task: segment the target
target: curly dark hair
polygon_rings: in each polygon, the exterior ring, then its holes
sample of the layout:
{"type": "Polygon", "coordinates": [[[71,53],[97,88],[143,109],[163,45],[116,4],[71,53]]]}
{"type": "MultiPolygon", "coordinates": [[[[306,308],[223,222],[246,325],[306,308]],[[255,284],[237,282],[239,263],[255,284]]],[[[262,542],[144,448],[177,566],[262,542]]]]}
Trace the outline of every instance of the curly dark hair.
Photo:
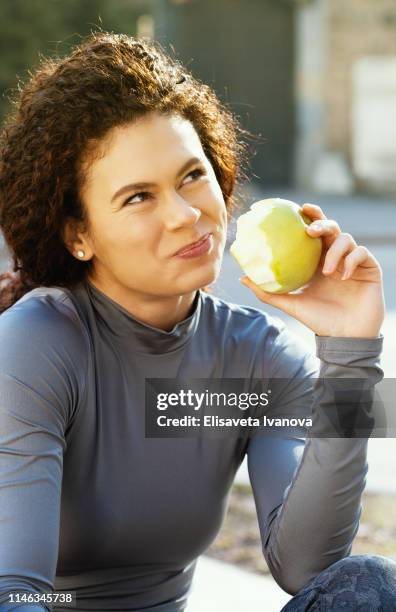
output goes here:
{"type": "Polygon", "coordinates": [[[103,31],[92,33],[65,58],[44,59],[27,84],[19,90],[13,102],[14,109],[7,118],[0,139],[0,226],[13,259],[13,271],[0,275],[0,312],[4,311],[33,287],[54,285],[69,287],[85,279],[93,262],[77,261],[65,246],[62,235],[66,217],[73,217],[88,226],[88,219],[79,195],[86,176],[85,156],[94,154],[100,141],[112,128],[135,120],[150,112],[177,113],[192,123],[200,138],[205,153],[212,165],[224,197],[228,218],[236,205],[235,188],[240,177],[247,178],[242,167],[246,156],[246,145],[241,137],[249,133],[241,128],[237,119],[219,99],[211,88],[192,76],[178,60],[170,57],[157,42],[103,31]]]}

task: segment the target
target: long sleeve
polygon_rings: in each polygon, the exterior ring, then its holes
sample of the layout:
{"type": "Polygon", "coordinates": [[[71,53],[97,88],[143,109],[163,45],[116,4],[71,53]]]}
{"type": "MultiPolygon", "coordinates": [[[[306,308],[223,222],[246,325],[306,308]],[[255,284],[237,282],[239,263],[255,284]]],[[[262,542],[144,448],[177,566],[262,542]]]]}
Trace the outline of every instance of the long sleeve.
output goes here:
{"type": "Polygon", "coordinates": [[[255,499],[264,555],[273,576],[280,587],[293,596],[319,573],[338,560],[350,555],[352,543],[358,529],[361,512],[361,497],[365,486],[367,470],[367,438],[319,437],[315,434],[326,430],[328,422],[326,415],[334,408],[334,396],[325,381],[344,378],[365,379],[365,388],[369,390],[384,377],[379,362],[383,337],[373,339],[316,337],[318,362],[308,357],[299,343],[284,328],[274,343],[274,350],[269,367],[272,376],[277,376],[285,380],[285,392],[279,397],[276,409],[283,413],[311,416],[313,423],[306,436],[265,437],[255,436],[250,440],[247,448],[249,473],[255,499]]]}
{"type": "Polygon", "coordinates": [[[0,319],[0,611],[7,612],[12,610],[36,612],[52,608],[36,604],[10,604],[10,592],[27,593],[53,592],[58,553],[60,507],[63,459],[67,445],[65,435],[83,391],[83,372],[76,371],[85,353],[82,337],[63,303],[42,299],[31,298],[6,311],[0,319]]]}

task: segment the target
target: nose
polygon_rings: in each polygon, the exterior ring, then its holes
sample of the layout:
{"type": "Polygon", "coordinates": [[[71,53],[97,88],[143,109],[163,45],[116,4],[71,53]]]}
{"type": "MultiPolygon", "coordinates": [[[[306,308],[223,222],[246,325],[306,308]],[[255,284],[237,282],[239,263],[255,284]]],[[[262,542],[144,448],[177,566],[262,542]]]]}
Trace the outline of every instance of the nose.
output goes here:
{"type": "Polygon", "coordinates": [[[161,205],[162,218],[164,226],[169,230],[174,230],[180,227],[191,226],[197,222],[201,215],[201,210],[182,197],[176,192],[175,192],[165,197],[161,205]]]}

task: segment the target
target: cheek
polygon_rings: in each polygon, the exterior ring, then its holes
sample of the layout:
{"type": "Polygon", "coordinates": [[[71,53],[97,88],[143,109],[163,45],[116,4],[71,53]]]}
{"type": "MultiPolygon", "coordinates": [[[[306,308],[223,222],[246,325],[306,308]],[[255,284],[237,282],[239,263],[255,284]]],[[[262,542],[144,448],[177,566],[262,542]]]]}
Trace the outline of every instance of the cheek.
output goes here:
{"type": "Polygon", "coordinates": [[[222,192],[220,186],[217,181],[212,181],[208,186],[206,193],[203,194],[203,198],[202,202],[206,213],[212,216],[216,216],[219,220],[223,218],[226,211],[225,204],[222,192]]]}
{"type": "Polygon", "coordinates": [[[223,193],[222,193],[220,185],[216,179],[214,179],[211,183],[211,191],[215,199],[224,206],[224,200],[223,193]]]}
{"type": "Polygon", "coordinates": [[[96,250],[110,254],[123,253],[125,249],[134,249],[138,250],[142,248],[146,242],[149,234],[147,225],[130,215],[120,215],[120,218],[116,219],[107,217],[102,219],[97,218],[93,230],[94,234],[93,239],[96,250]]]}
{"type": "Polygon", "coordinates": [[[227,213],[227,211],[225,203],[222,195],[221,194],[221,199],[217,199],[216,202],[216,213],[218,225],[220,230],[226,233],[228,224],[227,213]]]}
{"type": "Polygon", "coordinates": [[[114,250],[123,258],[132,256],[131,254],[140,261],[147,261],[147,265],[150,260],[156,260],[159,246],[161,242],[162,234],[161,227],[155,215],[147,214],[137,215],[139,214],[131,214],[124,217],[118,229],[118,241],[113,237],[114,250]]]}

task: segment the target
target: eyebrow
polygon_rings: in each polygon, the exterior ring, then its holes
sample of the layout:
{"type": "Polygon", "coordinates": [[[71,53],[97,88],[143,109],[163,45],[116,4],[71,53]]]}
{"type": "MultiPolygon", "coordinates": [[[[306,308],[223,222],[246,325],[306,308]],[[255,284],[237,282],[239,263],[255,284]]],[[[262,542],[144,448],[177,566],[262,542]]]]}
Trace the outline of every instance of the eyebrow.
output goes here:
{"type": "MultiPolygon", "coordinates": [[[[136,183],[125,185],[115,192],[111,199],[111,203],[112,202],[125,193],[134,190],[138,190],[150,188],[157,186],[155,183],[143,182],[139,182],[141,183],[136,183]]],[[[177,173],[176,178],[179,178],[189,167],[198,163],[203,163],[201,159],[197,157],[193,157],[188,160],[177,173]]]]}

